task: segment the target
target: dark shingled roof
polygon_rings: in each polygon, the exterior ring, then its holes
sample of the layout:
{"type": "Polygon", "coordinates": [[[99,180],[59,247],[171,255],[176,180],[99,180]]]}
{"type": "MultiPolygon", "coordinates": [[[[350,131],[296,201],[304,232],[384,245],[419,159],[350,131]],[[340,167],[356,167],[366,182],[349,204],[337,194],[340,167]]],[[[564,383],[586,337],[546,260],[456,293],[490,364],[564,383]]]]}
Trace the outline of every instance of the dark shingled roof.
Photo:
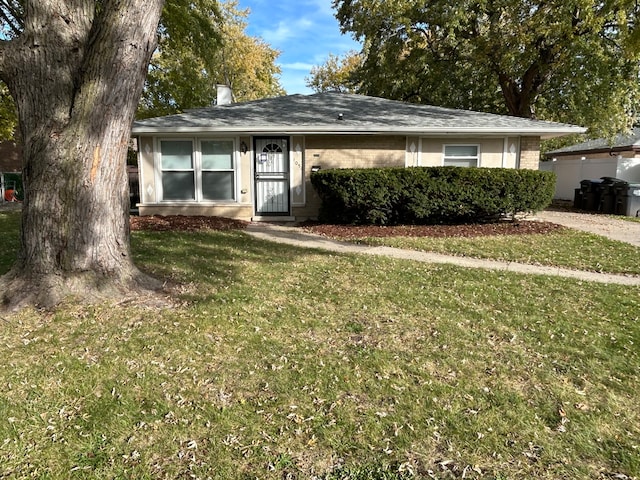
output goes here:
{"type": "Polygon", "coordinates": [[[565,154],[579,153],[591,151],[616,150],[629,150],[634,148],[640,148],[640,128],[634,128],[631,133],[616,136],[612,141],[604,138],[591,140],[547,152],[546,156],[565,154]]]}
{"type": "Polygon", "coordinates": [[[310,95],[292,95],[190,110],[185,113],[136,121],[132,129],[133,134],[205,132],[260,134],[264,133],[297,134],[382,134],[388,133],[405,134],[509,134],[551,137],[584,132],[583,128],[572,125],[500,115],[414,104],[360,95],[327,92],[310,95]]]}

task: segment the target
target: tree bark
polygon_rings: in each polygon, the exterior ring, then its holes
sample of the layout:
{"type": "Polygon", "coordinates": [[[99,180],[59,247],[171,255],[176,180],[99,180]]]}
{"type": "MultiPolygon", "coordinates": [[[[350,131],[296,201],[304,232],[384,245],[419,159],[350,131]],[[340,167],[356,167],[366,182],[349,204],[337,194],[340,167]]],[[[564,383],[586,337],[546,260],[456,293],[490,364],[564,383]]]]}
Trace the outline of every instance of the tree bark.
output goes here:
{"type": "Polygon", "coordinates": [[[23,177],[25,192],[22,215],[21,249],[16,264],[2,280],[2,302],[5,308],[14,308],[29,304],[52,306],[71,295],[77,298],[93,300],[120,296],[130,289],[152,286],[152,282],[138,271],[130,256],[128,211],[129,207],[126,156],[131,126],[151,55],[156,45],[156,30],[164,0],[27,0],[24,30],[19,37],[5,44],[0,54],[0,76],[7,84],[17,105],[20,132],[24,142],[24,160],[23,177]]]}

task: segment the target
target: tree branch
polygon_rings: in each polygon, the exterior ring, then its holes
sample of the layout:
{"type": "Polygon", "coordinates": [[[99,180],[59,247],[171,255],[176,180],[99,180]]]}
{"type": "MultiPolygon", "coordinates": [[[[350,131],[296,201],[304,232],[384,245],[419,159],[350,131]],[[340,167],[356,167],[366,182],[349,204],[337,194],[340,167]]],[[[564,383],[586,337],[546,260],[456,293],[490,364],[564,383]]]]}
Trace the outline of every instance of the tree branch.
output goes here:
{"type": "Polygon", "coordinates": [[[0,80],[1,78],[4,82],[4,74],[6,69],[5,66],[5,52],[10,41],[4,40],[0,40],[0,80]]]}
{"type": "Polygon", "coordinates": [[[2,24],[8,26],[12,33],[12,34],[16,36],[20,34],[24,26],[24,8],[20,1],[12,0],[0,0],[0,17],[2,24]]]}

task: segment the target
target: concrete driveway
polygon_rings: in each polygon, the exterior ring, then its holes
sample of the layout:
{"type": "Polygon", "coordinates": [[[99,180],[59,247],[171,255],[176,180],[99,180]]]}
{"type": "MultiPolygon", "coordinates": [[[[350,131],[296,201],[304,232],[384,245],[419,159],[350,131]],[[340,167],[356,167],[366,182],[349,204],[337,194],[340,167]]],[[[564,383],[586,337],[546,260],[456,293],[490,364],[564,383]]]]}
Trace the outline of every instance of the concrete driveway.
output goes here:
{"type": "Polygon", "coordinates": [[[615,216],[579,212],[549,209],[542,212],[537,213],[534,218],[540,220],[546,221],[558,224],[574,229],[592,233],[604,236],[614,240],[625,242],[640,247],[640,222],[632,222],[615,216]]]}

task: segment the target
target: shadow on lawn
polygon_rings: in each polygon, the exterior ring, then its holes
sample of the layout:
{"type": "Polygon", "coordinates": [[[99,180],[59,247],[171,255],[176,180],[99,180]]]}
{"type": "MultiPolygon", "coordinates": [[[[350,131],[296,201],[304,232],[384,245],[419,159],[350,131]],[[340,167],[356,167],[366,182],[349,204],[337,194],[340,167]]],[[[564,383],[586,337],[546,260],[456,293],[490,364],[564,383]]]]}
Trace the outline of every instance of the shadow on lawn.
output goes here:
{"type": "Polygon", "coordinates": [[[195,296],[202,300],[215,296],[215,292],[227,288],[232,284],[236,287],[243,284],[260,282],[260,276],[290,268],[289,266],[305,256],[314,255],[336,256],[335,253],[317,251],[255,239],[240,230],[220,231],[211,230],[194,232],[133,232],[131,242],[134,259],[138,267],[151,275],[175,285],[197,285],[195,296]],[[203,291],[203,287],[211,289],[210,293],[203,291]]]}

